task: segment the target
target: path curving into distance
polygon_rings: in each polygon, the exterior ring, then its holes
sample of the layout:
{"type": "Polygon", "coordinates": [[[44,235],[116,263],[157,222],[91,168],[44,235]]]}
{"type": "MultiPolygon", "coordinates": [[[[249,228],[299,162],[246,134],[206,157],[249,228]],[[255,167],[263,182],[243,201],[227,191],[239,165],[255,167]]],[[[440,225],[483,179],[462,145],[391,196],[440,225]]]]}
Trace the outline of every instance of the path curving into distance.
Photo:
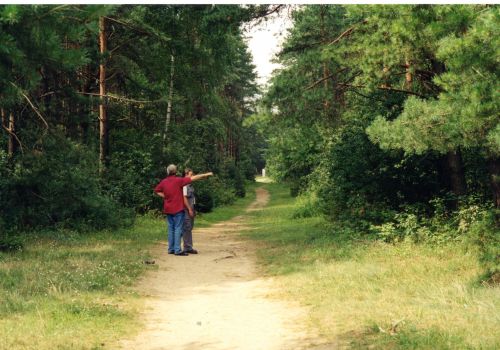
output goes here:
{"type": "MultiPolygon", "coordinates": [[[[173,349],[178,350],[253,350],[310,349],[318,340],[318,336],[309,334],[306,330],[306,311],[298,306],[268,297],[274,288],[272,279],[260,277],[256,272],[255,253],[252,243],[239,237],[238,232],[249,228],[247,224],[248,216],[244,214],[206,228],[195,229],[193,233],[195,247],[201,254],[184,257],[177,257],[167,254],[167,247],[161,243],[153,251],[159,270],[151,271],[138,283],[137,289],[140,294],[147,298],[145,308],[142,314],[143,330],[133,338],[121,340],[118,349],[151,350],[173,349]]],[[[269,192],[263,188],[257,188],[255,201],[247,208],[246,212],[264,209],[269,199],[269,192]]]]}

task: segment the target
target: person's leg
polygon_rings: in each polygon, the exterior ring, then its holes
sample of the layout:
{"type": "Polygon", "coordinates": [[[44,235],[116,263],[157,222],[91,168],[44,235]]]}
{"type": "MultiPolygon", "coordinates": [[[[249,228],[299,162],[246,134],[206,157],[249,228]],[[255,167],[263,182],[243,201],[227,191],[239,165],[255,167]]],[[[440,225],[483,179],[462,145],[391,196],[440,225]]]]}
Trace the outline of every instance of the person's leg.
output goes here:
{"type": "Polygon", "coordinates": [[[175,228],[174,231],[174,254],[178,254],[182,253],[181,246],[181,239],[183,226],[184,216],[184,211],[181,211],[173,216],[175,228]]]}
{"type": "MultiPolygon", "coordinates": [[[[192,219],[191,217],[191,225],[190,229],[191,235],[191,246],[193,246],[194,245],[192,235],[192,231],[194,227],[194,223],[196,215],[196,211],[195,213],[195,215],[192,219]]],[[[194,248],[192,249],[196,251],[196,254],[197,252],[194,248]]]]}
{"type": "Polygon", "coordinates": [[[166,218],[168,230],[168,253],[170,254],[174,253],[174,238],[175,224],[173,215],[166,214],[166,218]]]}
{"type": "Polygon", "coordinates": [[[193,250],[192,233],[192,226],[193,220],[189,215],[187,211],[186,210],[184,214],[183,229],[183,234],[182,234],[184,246],[183,249],[184,251],[188,252],[193,250]]]}

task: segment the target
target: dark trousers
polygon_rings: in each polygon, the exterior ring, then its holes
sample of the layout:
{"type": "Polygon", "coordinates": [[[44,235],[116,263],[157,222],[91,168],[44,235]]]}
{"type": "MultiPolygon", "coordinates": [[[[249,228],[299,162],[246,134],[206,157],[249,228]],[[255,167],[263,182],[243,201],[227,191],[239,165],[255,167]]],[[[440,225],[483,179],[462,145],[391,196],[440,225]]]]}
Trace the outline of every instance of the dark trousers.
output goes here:
{"type": "Polygon", "coordinates": [[[183,231],[182,235],[183,239],[184,247],[183,246],[184,251],[188,251],[193,249],[193,243],[192,232],[194,224],[194,216],[193,218],[189,216],[189,214],[187,210],[185,210],[185,212],[183,224],[183,231]]]}

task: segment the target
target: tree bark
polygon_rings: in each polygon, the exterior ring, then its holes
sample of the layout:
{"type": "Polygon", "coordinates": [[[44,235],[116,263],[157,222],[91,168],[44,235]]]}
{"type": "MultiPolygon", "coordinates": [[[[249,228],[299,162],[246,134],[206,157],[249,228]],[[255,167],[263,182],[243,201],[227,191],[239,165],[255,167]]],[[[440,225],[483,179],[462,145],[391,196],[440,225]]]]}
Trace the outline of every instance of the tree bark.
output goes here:
{"type": "Polygon", "coordinates": [[[10,132],[9,131],[8,146],[8,156],[11,157],[14,155],[15,149],[15,140],[14,136],[15,130],[15,119],[14,115],[11,111],[9,114],[8,128],[10,132]]]}
{"type": "Polygon", "coordinates": [[[410,91],[412,90],[412,86],[413,78],[412,74],[410,70],[411,66],[410,62],[407,58],[406,61],[406,67],[405,72],[406,70],[405,77],[405,89],[410,91]]]}
{"type": "MultiPolygon", "coordinates": [[[[325,5],[321,5],[320,19],[321,42],[325,45],[327,44],[326,32],[325,27],[325,5]]],[[[325,95],[328,96],[327,92],[328,90],[328,77],[330,74],[330,72],[328,68],[328,61],[325,59],[322,64],[323,72],[323,77],[322,77],[324,89],[325,91],[325,95]]],[[[327,97],[324,98],[323,104],[324,112],[327,113],[330,103],[327,97]]]]}
{"type": "Polygon", "coordinates": [[[175,67],[175,60],[174,55],[171,55],[171,62],[170,77],[169,92],[167,106],[167,112],[165,122],[165,126],[163,136],[163,149],[164,153],[165,153],[167,145],[167,135],[170,122],[171,118],[172,103],[173,95],[174,71],[175,67]]]}
{"type": "Polygon", "coordinates": [[[101,60],[99,67],[99,80],[100,102],[99,108],[100,144],[100,154],[99,158],[100,164],[100,170],[101,174],[107,167],[109,162],[109,144],[108,123],[105,97],[106,93],[106,69],[105,60],[103,56],[107,49],[105,17],[101,17],[99,20],[99,37],[101,60]]]}
{"type": "MultiPolygon", "coordinates": [[[[81,105],[81,109],[84,119],[80,122],[81,134],[81,139],[82,143],[86,144],[88,140],[89,136],[89,131],[90,125],[88,117],[92,112],[92,100],[91,102],[92,97],[89,97],[89,99],[81,105]]],[[[82,84],[81,89],[84,94],[90,92],[92,81],[90,69],[90,65],[86,65],[82,70],[82,84]]]]}
{"type": "Polygon", "coordinates": [[[449,172],[451,189],[454,194],[458,196],[465,195],[467,190],[462,160],[460,150],[454,151],[449,151],[446,156],[448,167],[449,172]]]}

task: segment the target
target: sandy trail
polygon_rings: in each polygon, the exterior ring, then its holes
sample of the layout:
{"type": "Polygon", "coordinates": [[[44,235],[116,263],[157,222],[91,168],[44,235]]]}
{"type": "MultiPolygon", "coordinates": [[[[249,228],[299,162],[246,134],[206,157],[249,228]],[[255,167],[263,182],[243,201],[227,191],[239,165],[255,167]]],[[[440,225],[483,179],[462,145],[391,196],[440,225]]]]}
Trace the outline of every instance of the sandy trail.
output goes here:
{"type": "MultiPolygon", "coordinates": [[[[201,254],[184,257],[177,257],[167,254],[167,247],[163,244],[158,245],[154,252],[158,269],[149,273],[138,284],[138,291],[148,299],[142,317],[144,328],[138,335],[130,339],[122,340],[119,345],[120,349],[149,350],[172,349],[188,350],[201,349],[208,350],[215,349],[219,350],[246,349],[250,350],[307,349],[314,347],[313,342],[318,343],[318,338],[306,332],[305,322],[306,312],[298,306],[266,297],[273,289],[272,279],[258,277],[256,270],[254,251],[251,243],[238,237],[237,231],[247,228],[245,214],[207,228],[195,229],[193,233],[195,247],[201,254]]],[[[258,187],[256,200],[247,208],[247,212],[262,209],[269,200],[269,193],[264,189],[258,187]]]]}

